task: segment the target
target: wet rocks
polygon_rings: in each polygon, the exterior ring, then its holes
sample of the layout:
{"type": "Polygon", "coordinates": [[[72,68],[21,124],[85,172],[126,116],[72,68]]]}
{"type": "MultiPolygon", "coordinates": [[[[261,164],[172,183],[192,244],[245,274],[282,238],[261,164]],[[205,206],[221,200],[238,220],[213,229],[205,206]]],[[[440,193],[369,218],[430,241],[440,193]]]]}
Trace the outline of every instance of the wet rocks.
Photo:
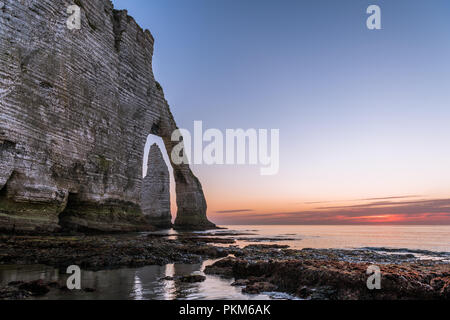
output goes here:
{"type": "Polygon", "coordinates": [[[208,266],[206,266],[205,271],[204,269],[205,274],[216,275],[221,275],[227,277],[233,277],[234,275],[233,270],[233,266],[235,262],[236,259],[232,257],[228,257],[218,261],[212,265],[208,266]]]}
{"type": "Polygon", "coordinates": [[[159,280],[164,281],[175,281],[183,283],[195,283],[202,282],[206,280],[206,277],[202,275],[196,274],[192,274],[194,275],[185,275],[176,277],[168,276],[164,277],[159,280]]]}
{"type": "MultiPolygon", "coordinates": [[[[378,264],[395,264],[403,262],[413,262],[417,260],[417,257],[403,254],[389,254],[363,249],[355,249],[351,250],[345,249],[317,249],[305,248],[300,250],[287,248],[279,248],[271,246],[271,244],[261,246],[257,245],[251,245],[244,248],[235,247],[229,248],[236,257],[244,257],[248,260],[284,260],[307,259],[343,261],[360,263],[367,262],[378,264]]],[[[444,257],[441,261],[447,261],[444,257]]]]}
{"type": "Polygon", "coordinates": [[[369,264],[330,260],[318,260],[314,259],[292,260],[249,261],[244,259],[229,257],[207,267],[205,271],[206,274],[221,274],[227,277],[233,276],[236,280],[234,284],[244,286],[243,291],[249,293],[257,293],[276,290],[292,294],[305,299],[328,299],[351,300],[380,299],[447,299],[449,284],[448,278],[450,271],[449,264],[429,263],[413,263],[394,265],[381,265],[382,279],[382,290],[369,290],[366,285],[367,278],[366,271],[369,264]]]}
{"type": "Polygon", "coordinates": [[[247,286],[249,284],[250,280],[246,279],[239,279],[235,281],[230,285],[233,286],[247,286]]]}
{"type": "Polygon", "coordinates": [[[245,293],[254,294],[258,294],[264,292],[269,292],[277,290],[277,286],[269,282],[254,282],[256,283],[248,284],[242,291],[245,293]]]}
{"type": "Polygon", "coordinates": [[[191,283],[202,282],[206,280],[206,277],[202,275],[185,275],[187,276],[182,276],[176,279],[178,281],[186,283],[191,283]]]}
{"type": "Polygon", "coordinates": [[[432,289],[439,291],[442,296],[446,299],[450,299],[450,276],[445,276],[447,277],[438,277],[434,278],[430,281],[430,285],[434,288],[432,289]]]}
{"type": "MultiPolygon", "coordinates": [[[[242,248],[234,246],[227,247],[223,246],[218,247],[195,241],[184,241],[182,237],[170,240],[163,237],[149,237],[145,234],[126,234],[128,235],[78,236],[0,236],[0,264],[45,264],[63,269],[72,264],[78,265],[84,270],[93,270],[174,263],[198,263],[204,259],[224,258],[205,268],[204,273],[208,275],[218,275],[234,279],[233,286],[241,286],[244,292],[253,294],[274,291],[286,293],[304,299],[322,300],[326,299],[353,300],[386,299],[450,299],[450,264],[444,261],[425,260],[394,254],[384,254],[368,250],[310,249],[299,250],[257,246],[242,248]],[[366,285],[368,276],[366,272],[368,267],[374,264],[380,267],[382,276],[381,290],[369,290],[366,285]]],[[[57,283],[32,283],[14,282],[0,290],[0,298],[41,294],[48,288],[58,287],[57,283]]],[[[160,281],[177,281],[181,283],[193,283],[204,280],[204,276],[195,274],[182,277],[166,277],[160,281]]],[[[187,234],[188,239],[193,234],[187,234]]]]}
{"type": "Polygon", "coordinates": [[[27,298],[31,296],[31,293],[25,290],[22,290],[14,286],[5,286],[7,287],[0,288],[0,300],[19,300],[27,298]]]}
{"type": "Polygon", "coordinates": [[[217,258],[226,257],[229,253],[227,249],[226,248],[216,247],[208,245],[186,244],[187,245],[182,245],[178,247],[181,253],[186,253],[195,254],[201,256],[205,256],[211,258],[217,258]]]}
{"type": "Polygon", "coordinates": [[[208,237],[195,235],[191,235],[187,234],[188,235],[179,235],[178,238],[181,241],[187,243],[216,243],[227,244],[231,244],[236,243],[234,239],[227,238],[213,237],[208,237]]]}
{"type": "Polygon", "coordinates": [[[18,236],[11,238],[7,236],[0,236],[0,264],[42,264],[65,269],[70,265],[77,265],[86,270],[99,270],[107,268],[134,267],[139,267],[147,265],[162,265],[170,263],[199,263],[205,258],[218,258],[228,256],[227,248],[214,247],[206,244],[186,243],[156,238],[138,237],[135,233],[126,235],[82,236],[18,236]]]}
{"type": "Polygon", "coordinates": [[[27,298],[31,296],[41,296],[46,295],[49,291],[50,293],[51,283],[45,281],[41,279],[38,280],[30,281],[29,282],[17,281],[10,282],[6,287],[0,288],[0,299],[7,300],[9,299],[14,300],[18,300],[27,298]]]}
{"type": "Polygon", "coordinates": [[[42,280],[35,280],[37,281],[33,281],[21,284],[18,288],[21,290],[23,290],[27,291],[31,293],[31,295],[39,296],[47,294],[50,290],[49,284],[45,282],[42,280]]]}
{"type": "Polygon", "coordinates": [[[244,248],[245,249],[282,249],[286,249],[290,247],[287,245],[269,244],[258,244],[256,245],[249,245],[244,248]]]}
{"type": "Polygon", "coordinates": [[[261,237],[254,238],[250,237],[242,237],[235,239],[237,240],[245,242],[258,242],[256,243],[263,242],[274,242],[291,241],[300,240],[297,238],[293,238],[277,237],[273,238],[261,237]]]}
{"type": "MultiPolygon", "coordinates": [[[[32,297],[38,297],[47,295],[50,291],[54,290],[58,290],[67,293],[71,291],[67,286],[55,281],[46,281],[41,279],[26,282],[22,281],[15,281],[8,283],[7,287],[0,288],[0,300],[19,300],[26,299],[32,297]]],[[[83,292],[87,293],[91,293],[96,292],[96,288],[85,287],[87,288],[83,288],[83,292]]]]}

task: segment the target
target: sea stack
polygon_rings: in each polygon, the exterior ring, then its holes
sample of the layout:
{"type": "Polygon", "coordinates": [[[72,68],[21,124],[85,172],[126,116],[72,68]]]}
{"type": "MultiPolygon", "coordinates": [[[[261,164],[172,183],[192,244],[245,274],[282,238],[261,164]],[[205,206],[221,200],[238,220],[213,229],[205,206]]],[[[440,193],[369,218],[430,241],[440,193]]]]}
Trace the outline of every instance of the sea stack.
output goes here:
{"type": "Polygon", "coordinates": [[[170,198],[170,177],[168,168],[164,160],[160,149],[157,144],[153,144],[150,149],[148,158],[147,173],[143,181],[141,200],[141,208],[147,222],[158,228],[170,228],[172,225],[171,221],[170,198]]]}
{"type": "MultiPolygon", "coordinates": [[[[115,10],[110,0],[75,0],[81,15],[80,29],[69,28],[67,24],[70,1],[42,0],[2,0],[3,6],[0,11],[0,230],[8,232],[54,232],[60,229],[111,232],[137,231],[151,229],[141,210],[142,167],[145,144],[149,133],[162,137],[169,155],[176,144],[170,138],[177,126],[161,87],[154,77],[152,69],[154,39],[149,30],[143,30],[125,10],[115,10]]],[[[206,203],[201,185],[187,164],[172,165],[176,183],[178,210],[177,225],[181,228],[205,229],[215,226],[206,219],[206,203]]]]}

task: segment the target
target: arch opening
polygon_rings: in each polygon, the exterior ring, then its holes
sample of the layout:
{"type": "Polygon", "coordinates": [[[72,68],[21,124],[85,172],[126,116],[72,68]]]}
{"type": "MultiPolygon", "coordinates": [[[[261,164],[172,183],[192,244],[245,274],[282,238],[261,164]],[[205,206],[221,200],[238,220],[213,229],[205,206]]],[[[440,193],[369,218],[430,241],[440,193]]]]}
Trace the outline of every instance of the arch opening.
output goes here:
{"type": "MultiPolygon", "coordinates": [[[[143,190],[145,183],[145,178],[147,177],[149,165],[151,165],[149,162],[149,156],[151,147],[155,144],[158,146],[165,164],[167,167],[169,174],[169,184],[170,204],[171,222],[173,223],[176,217],[177,212],[176,191],[176,185],[175,181],[173,168],[170,161],[169,156],[162,138],[153,134],[148,134],[146,142],[144,149],[143,164],[142,171],[142,176],[144,180],[143,185],[143,190]]],[[[143,202],[143,194],[141,197],[141,205],[143,202]]],[[[149,181],[153,183],[153,179],[149,181]]]]}

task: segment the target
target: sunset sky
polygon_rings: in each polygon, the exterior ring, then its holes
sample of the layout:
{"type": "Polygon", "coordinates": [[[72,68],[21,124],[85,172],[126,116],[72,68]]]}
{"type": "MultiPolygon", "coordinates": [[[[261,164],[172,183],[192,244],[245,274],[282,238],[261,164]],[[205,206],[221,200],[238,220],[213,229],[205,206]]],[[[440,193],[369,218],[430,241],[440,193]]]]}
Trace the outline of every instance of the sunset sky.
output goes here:
{"type": "Polygon", "coordinates": [[[195,120],[201,120],[205,128],[229,129],[242,128],[280,129],[280,172],[274,176],[260,176],[258,166],[217,166],[197,165],[192,168],[202,183],[208,205],[208,216],[217,224],[352,224],[356,223],[435,224],[450,224],[450,18],[450,2],[446,0],[421,1],[405,0],[388,1],[262,0],[112,0],[117,8],[126,9],[143,28],[148,28],[155,38],[154,67],[155,77],[161,84],[179,126],[191,130],[195,120]],[[382,30],[371,31],[366,28],[366,7],[377,3],[382,9],[382,30]]]}

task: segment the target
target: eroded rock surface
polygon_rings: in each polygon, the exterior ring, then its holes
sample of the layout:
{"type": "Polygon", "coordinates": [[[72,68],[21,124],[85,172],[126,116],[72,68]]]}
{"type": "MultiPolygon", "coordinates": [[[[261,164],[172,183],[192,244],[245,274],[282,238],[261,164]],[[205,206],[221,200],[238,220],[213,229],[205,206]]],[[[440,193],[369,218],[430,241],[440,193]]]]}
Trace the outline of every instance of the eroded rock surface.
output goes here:
{"type": "MultiPolygon", "coordinates": [[[[304,249],[300,250],[259,247],[242,248],[206,245],[197,241],[188,241],[183,237],[178,236],[173,239],[166,239],[159,233],[138,236],[134,234],[116,235],[82,235],[78,236],[44,235],[23,236],[0,235],[0,265],[15,265],[38,264],[50,266],[64,270],[70,265],[78,265],[84,270],[98,270],[124,268],[135,268],[151,265],[163,265],[171,263],[197,264],[206,259],[214,259],[223,258],[206,267],[204,271],[205,275],[217,275],[234,279],[233,286],[239,286],[245,292],[254,294],[273,291],[282,292],[298,298],[319,300],[328,299],[350,300],[395,299],[450,299],[450,265],[446,256],[439,260],[381,253],[365,250],[321,249],[304,249]],[[375,264],[381,269],[381,289],[371,290],[367,289],[367,267],[375,264]]],[[[41,294],[58,284],[30,281],[36,279],[21,279],[17,277],[0,284],[0,299],[23,299],[35,294],[41,294]],[[25,284],[16,280],[27,280],[25,284]]],[[[175,275],[163,278],[160,281],[193,282],[206,280],[202,275],[182,277],[175,275]]],[[[443,253],[435,253],[438,257],[443,253]]]]}
{"type": "Polygon", "coordinates": [[[155,144],[151,146],[149,153],[146,178],[144,178],[142,190],[142,196],[141,205],[144,216],[149,223],[160,228],[170,228],[172,225],[171,221],[170,200],[170,178],[169,171],[159,147],[155,144]]]}
{"type": "MultiPolygon", "coordinates": [[[[81,230],[120,231],[144,230],[150,227],[144,218],[140,205],[143,154],[147,135],[151,133],[162,137],[169,155],[177,143],[170,141],[171,134],[177,127],[161,87],[155,80],[152,72],[153,38],[148,30],[142,30],[126,11],[115,10],[109,0],[75,0],[81,10],[81,30],[69,30],[65,24],[69,16],[66,9],[75,2],[66,0],[2,0],[3,5],[0,9],[0,229],[7,231],[49,232],[64,228],[81,230]]],[[[177,185],[177,197],[178,211],[176,224],[180,227],[201,229],[215,227],[206,219],[206,204],[201,185],[188,166],[172,164],[177,185]]]]}
{"type": "Polygon", "coordinates": [[[365,262],[357,263],[344,261],[308,259],[298,260],[268,260],[250,261],[246,259],[232,258],[225,258],[204,269],[206,274],[222,275],[226,277],[232,277],[236,279],[234,285],[243,286],[243,292],[255,294],[274,290],[291,294],[305,299],[322,300],[375,300],[385,299],[389,300],[408,299],[449,299],[450,286],[449,265],[430,261],[380,265],[382,280],[381,290],[368,290],[367,285],[367,269],[370,263],[365,262]]]}

